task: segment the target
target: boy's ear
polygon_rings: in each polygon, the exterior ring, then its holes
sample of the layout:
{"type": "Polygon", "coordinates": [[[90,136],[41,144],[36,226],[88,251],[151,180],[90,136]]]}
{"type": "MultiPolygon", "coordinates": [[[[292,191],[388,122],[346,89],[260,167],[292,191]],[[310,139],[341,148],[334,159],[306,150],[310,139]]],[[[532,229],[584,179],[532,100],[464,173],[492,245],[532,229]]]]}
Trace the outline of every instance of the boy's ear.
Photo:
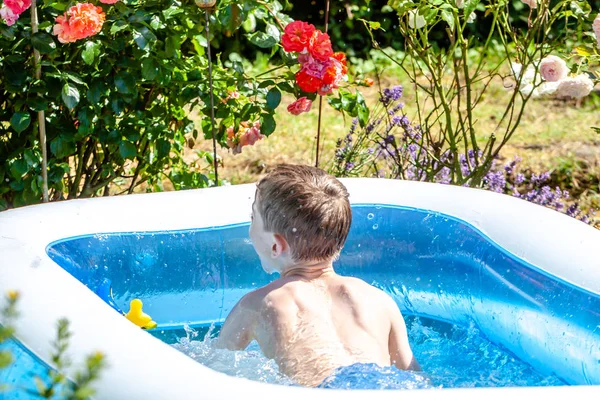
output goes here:
{"type": "Polygon", "coordinates": [[[272,247],[272,258],[276,258],[280,256],[289,249],[289,246],[286,240],[282,235],[278,234],[274,234],[274,241],[272,247]]]}

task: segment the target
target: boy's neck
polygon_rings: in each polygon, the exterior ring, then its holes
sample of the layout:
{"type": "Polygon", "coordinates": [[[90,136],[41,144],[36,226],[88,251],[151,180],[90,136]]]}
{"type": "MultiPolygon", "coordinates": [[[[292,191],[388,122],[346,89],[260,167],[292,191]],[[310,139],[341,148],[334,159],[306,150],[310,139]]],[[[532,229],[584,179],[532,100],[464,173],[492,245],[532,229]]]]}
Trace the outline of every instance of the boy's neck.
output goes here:
{"type": "Polygon", "coordinates": [[[315,279],[326,276],[335,274],[331,259],[326,261],[318,262],[313,263],[307,262],[297,264],[289,267],[284,270],[281,274],[281,278],[298,277],[308,279],[315,279]]]}

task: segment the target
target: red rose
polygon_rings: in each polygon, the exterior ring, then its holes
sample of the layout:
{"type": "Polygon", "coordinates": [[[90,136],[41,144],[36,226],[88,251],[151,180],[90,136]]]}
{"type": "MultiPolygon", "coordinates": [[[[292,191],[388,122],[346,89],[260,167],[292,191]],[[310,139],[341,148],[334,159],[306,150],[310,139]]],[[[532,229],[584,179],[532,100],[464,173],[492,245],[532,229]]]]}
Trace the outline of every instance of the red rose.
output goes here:
{"type": "Polygon", "coordinates": [[[313,93],[317,91],[322,85],[322,81],[318,78],[309,75],[303,71],[300,71],[296,76],[296,81],[301,90],[308,93],[313,93]]]}
{"type": "Polygon", "coordinates": [[[331,42],[328,35],[317,30],[313,32],[310,42],[309,51],[314,58],[322,61],[326,61],[332,56],[333,52],[331,42]]]}
{"type": "Polygon", "coordinates": [[[347,61],[346,56],[343,52],[337,52],[332,55],[332,57],[337,60],[341,63],[341,64],[345,66],[347,65],[347,61]]]}
{"type": "Polygon", "coordinates": [[[323,84],[328,85],[332,84],[336,81],[337,71],[335,65],[330,65],[325,71],[322,77],[322,80],[323,84]]]}
{"type": "Polygon", "coordinates": [[[287,109],[290,113],[294,115],[298,115],[302,113],[310,111],[313,102],[305,97],[301,97],[287,107],[287,109]]]}
{"type": "Polygon", "coordinates": [[[342,52],[337,52],[333,54],[332,57],[333,58],[338,61],[342,64],[342,74],[347,74],[348,70],[347,66],[347,62],[346,55],[342,52]]]}
{"type": "Polygon", "coordinates": [[[285,51],[290,52],[301,52],[309,46],[311,37],[315,31],[315,27],[311,24],[301,21],[295,21],[290,23],[285,27],[283,36],[282,37],[282,45],[285,51]]]}

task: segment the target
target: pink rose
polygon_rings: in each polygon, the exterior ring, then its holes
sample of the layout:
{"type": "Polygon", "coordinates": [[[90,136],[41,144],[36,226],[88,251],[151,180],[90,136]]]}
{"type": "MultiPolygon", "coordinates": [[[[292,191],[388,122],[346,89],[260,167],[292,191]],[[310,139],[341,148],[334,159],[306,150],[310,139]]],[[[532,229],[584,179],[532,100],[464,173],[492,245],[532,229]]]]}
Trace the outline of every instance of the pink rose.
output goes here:
{"type": "Polygon", "coordinates": [[[305,97],[301,97],[287,107],[288,112],[289,112],[294,115],[299,115],[302,113],[310,111],[313,102],[305,97]]]}
{"type": "Polygon", "coordinates": [[[10,8],[13,13],[18,15],[22,13],[26,10],[31,6],[31,0],[4,0],[4,5],[9,8],[10,8]]]}
{"type": "Polygon", "coordinates": [[[540,68],[540,73],[543,79],[549,82],[556,82],[561,80],[567,77],[569,70],[565,61],[558,57],[553,55],[550,55],[541,60],[539,68],[540,68]]]}
{"type": "Polygon", "coordinates": [[[250,127],[248,121],[240,123],[240,130],[237,134],[232,126],[227,129],[227,144],[234,154],[241,154],[243,146],[254,145],[259,140],[264,138],[260,131],[260,122],[256,121],[250,127]]]}
{"type": "Polygon", "coordinates": [[[592,26],[596,37],[597,43],[598,48],[600,49],[600,13],[599,13],[594,20],[592,26]]]}
{"type": "Polygon", "coordinates": [[[58,36],[58,40],[62,43],[69,43],[95,35],[101,31],[105,19],[105,15],[101,7],[95,6],[89,3],[79,3],[69,8],[62,16],[56,17],[55,21],[56,23],[53,28],[54,35],[58,36]]]}
{"type": "Polygon", "coordinates": [[[522,2],[526,4],[532,9],[536,9],[537,7],[537,0],[522,0],[522,2]]]}
{"type": "Polygon", "coordinates": [[[12,26],[18,19],[19,15],[14,13],[11,9],[4,5],[0,10],[0,16],[5,22],[8,26],[12,26]]]}
{"type": "Polygon", "coordinates": [[[581,74],[574,77],[568,77],[560,81],[558,85],[556,93],[560,97],[578,98],[582,98],[590,94],[594,87],[594,82],[589,78],[587,74],[581,74]]]}
{"type": "Polygon", "coordinates": [[[323,61],[318,60],[311,57],[310,56],[309,60],[302,64],[302,71],[307,74],[316,78],[321,79],[323,75],[326,70],[331,64],[331,60],[323,61]]]}

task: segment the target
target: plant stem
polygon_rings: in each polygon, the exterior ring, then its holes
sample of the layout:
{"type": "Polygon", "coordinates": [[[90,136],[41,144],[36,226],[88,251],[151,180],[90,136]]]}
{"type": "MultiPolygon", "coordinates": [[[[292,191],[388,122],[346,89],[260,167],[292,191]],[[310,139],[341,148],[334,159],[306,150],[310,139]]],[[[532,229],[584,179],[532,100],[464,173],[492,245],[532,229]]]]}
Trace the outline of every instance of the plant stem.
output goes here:
{"type": "MultiPolygon", "coordinates": [[[[318,121],[316,141],[315,165],[318,169],[319,163],[320,139],[321,128],[322,108],[322,96],[319,96],[319,104],[318,121]]],[[[325,24],[325,33],[327,33],[328,29],[329,14],[330,6],[330,0],[326,0],[325,24]]]]}
{"type": "Polygon", "coordinates": [[[207,50],[209,73],[210,106],[211,108],[211,126],[213,149],[213,161],[215,177],[215,186],[219,186],[218,173],[218,166],[217,149],[215,129],[214,102],[213,90],[212,69],[212,63],[210,45],[209,18],[209,10],[205,9],[206,24],[205,26],[207,41],[207,50]]]}
{"type": "MultiPolygon", "coordinates": [[[[45,124],[45,113],[43,110],[38,112],[38,125],[40,141],[40,145],[42,152],[42,178],[43,182],[42,191],[42,198],[44,203],[49,202],[48,187],[47,164],[46,133],[45,124]]],[[[38,17],[37,13],[36,0],[31,0],[31,18],[32,34],[38,33],[38,17]]],[[[35,76],[37,80],[41,80],[41,57],[38,50],[34,48],[34,60],[35,76]]]]}

